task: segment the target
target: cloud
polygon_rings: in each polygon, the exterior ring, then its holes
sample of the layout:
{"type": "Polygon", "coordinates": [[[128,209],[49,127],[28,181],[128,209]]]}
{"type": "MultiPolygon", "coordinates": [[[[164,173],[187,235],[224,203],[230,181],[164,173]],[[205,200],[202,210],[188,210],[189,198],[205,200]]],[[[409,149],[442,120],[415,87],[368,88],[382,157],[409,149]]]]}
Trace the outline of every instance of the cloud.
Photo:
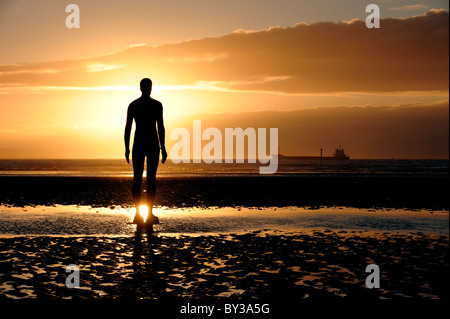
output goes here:
{"type": "Polygon", "coordinates": [[[192,40],[153,47],[142,45],[132,46],[118,53],[90,59],[31,64],[7,65],[0,66],[0,87],[7,88],[20,86],[51,87],[118,87],[136,85],[136,78],[150,74],[156,84],[167,87],[196,87],[219,91],[266,92],[281,94],[332,94],[342,92],[358,92],[373,93],[396,92],[448,91],[449,82],[448,13],[444,10],[431,10],[424,15],[398,19],[383,19],[380,29],[367,29],[363,20],[338,23],[318,23],[310,24],[300,23],[288,28],[274,27],[264,30],[249,31],[239,30],[221,37],[192,40]],[[54,70],[54,72],[42,72],[42,70],[54,70]]]}
{"type": "Polygon", "coordinates": [[[129,48],[138,47],[142,47],[148,45],[145,43],[136,43],[138,44],[133,44],[129,46],[129,48]]]}
{"type": "Polygon", "coordinates": [[[390,10],[395,11],[411,11],[422,10],[426,10],[430,8],[430,6],[421,4],[414,4],[412,5],[403,5],[405,6],[394,7],[390,8],[390,10]]]}
{"type": "Polygon", "coordinates": [[[100,72],[113,70],[122,68],[126,67],[126,65],[110,64],[109,65],[101,63],[95,63],[87,65],[87,71],[90,72],[100,72]]]}
{"type": "Polygon", "coordinates": [[[61,71],[57,69],[48,69],[50,68],[44,69],[27,69],[19,68],[16,70],[8,70],[5,68],[3,72],[0,72],[0,76],[4,75],[19,74],[53,74],[58,73],[61,71]]]}
{"type": "Polygon", "coordinates": [[[39,94],[48,92],[69,91],[89,91],[93,92],[116,91],[137,91],[136,86],[94,86],[90,87],[72,86],[34,86],[24,87],[20,86],[18,87],[0,87],[0,95],[15,94],[25,93],[26,94],[39,94]]]}

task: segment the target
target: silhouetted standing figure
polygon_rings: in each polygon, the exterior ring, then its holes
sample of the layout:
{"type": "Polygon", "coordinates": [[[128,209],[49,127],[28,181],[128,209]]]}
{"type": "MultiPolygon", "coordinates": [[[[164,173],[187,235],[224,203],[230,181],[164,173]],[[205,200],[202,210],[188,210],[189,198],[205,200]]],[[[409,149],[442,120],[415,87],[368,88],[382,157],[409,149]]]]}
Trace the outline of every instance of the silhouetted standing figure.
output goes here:
{"type": "Polygon", "coordinates": [[[136,209],[136,214],[134,218],[134,222],[139,224],[143,222],[143,218],[139,212],[139,207],[142,201],[141,188],[145,159],[147,159],[147,190],[148,212],[147,223],[152,224],[158,218],[152,214],[153,205],[156,192],[156,174],[159,161],[160,151],[162,155],[162,163],[165,163],[167,156],[165,145],[165,130],[163,120],[163,108],[160,102],[150,97],[152,89],[152,80],[145,78],[140,81],[140,89],[143,95],[131,103],[128,108],[124,137],[125,143],[125,158],[129,164],[130,146],[130,137],[133,119],[135,123],[135,133],[132,152],[133,178],[132,194],[136,209]]]}

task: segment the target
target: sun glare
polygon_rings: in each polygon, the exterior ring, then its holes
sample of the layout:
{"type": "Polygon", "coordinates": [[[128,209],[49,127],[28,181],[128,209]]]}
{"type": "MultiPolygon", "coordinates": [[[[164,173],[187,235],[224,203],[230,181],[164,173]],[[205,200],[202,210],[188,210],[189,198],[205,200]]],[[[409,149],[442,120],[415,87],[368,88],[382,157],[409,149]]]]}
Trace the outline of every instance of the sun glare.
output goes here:
{"type": "Polygon", "coordinates": [[[144,221],[146,221],[148,216],[148,207],[145,205],[140,205],[139,208],[139,212],[142,217],[143,217],[144,221]]]}

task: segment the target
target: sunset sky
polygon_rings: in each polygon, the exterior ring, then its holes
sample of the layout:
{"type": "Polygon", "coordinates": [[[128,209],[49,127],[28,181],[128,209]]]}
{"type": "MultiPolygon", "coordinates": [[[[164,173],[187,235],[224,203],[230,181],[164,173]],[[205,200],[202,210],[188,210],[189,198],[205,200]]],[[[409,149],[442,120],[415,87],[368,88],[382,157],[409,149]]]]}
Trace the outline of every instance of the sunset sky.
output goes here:
{"type": "Polygon", "coordinates": [[[177,127],[191,129],[193,120],[202,120],[202,127],[278,128],[280,153],[291,155],[317,155],[321,147],[330,156],[338,145],[343,145],[352,158],[449,158],[449,83],[448,0],[430,0],[407,1],[315,0],[192,0],[138,1],[74,0],[70,2],[55,0],[26,1],[18,0],[0,0],[0,158],[121,158],[124,152],[123,132],[128,104],[140,95],[138,84],[141,78],[150,77],[154,83],[153,97],[163,102],[168,149],[176,142],[168,140],[171,130],[177,127]],[[381,10],[381,29],[366,29],[366,4],[377,3],[381,10]],[[80,7],[80,29],[68,29],[65,24],[66,16],[65,8],[71,2],[80,7]]]}

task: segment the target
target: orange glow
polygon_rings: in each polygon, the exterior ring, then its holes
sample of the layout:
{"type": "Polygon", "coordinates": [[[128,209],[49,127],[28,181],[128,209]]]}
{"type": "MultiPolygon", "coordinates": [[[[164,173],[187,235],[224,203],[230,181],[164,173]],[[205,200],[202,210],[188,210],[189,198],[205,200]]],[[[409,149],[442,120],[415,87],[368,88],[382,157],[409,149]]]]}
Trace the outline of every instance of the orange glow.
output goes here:
{"type": "MultiPolygon", "coordinates": [[[[139,213],[142,217],[144,219],[144,223],[147,220],[148,216],[148,207],[145,205],[140,205],[139,208],[139,213]]],[[[135,216],[136,212],[136,208],[134,206],[130,211],[131,218],[133,218],[135,216]]]]}
{"type": "Polygon", "coordinates": [[[139,212],[142,217],[143,217],[145,223],[146,219],[147,221],[148,215],[148,207],[145,205],[140,205],[139,208],[139,212]]]}

